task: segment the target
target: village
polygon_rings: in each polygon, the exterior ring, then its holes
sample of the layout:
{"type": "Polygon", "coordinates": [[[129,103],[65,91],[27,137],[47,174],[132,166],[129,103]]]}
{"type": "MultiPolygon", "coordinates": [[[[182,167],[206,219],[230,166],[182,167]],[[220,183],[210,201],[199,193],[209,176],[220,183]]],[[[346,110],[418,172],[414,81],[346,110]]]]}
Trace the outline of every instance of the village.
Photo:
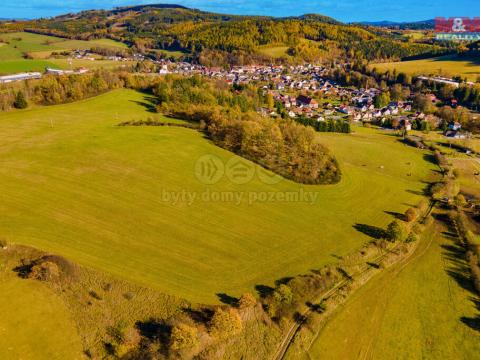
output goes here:
{"type": "MultiPolygon", "coordinates": [[[[251,85],[259,87],[264,95],[271,96],[274,106],[260,108],[256,111],[265,116],[298,119],[312,119],[318,122],[343,120],[350,122],[379,125],[389,129],[410,131],[419,128],[415,124],[428,123],[427,127],[433,129],[441,127],[442,119],[434,115],[429,115],[413,110],[413,95],[403,101],[392,101],[381,107],[375,107],[375,98],[382,93],[382,89],[345,87],[328,78],[328,68],[312,64],[298,65],[275,65],[237,66],[227,69],[207,67],[187,62],[149,59],[139,54],[135,54],[131,57],[109,56],[108,60],[121,62],[130,61],[148,61],[156,67],[155,73],[161,77],[168,74],[199,75],[214,79],[221,79],[233,86],[244,86],[251,85]]],[[[44,74],[37,72],[0,76],[0,83],[38,79],[45,75],[55,75],[84,74],[90,70],[82,67],[75,70],[69,70],[46,68],[44,74]]],[[[449,125],[444,133],[447,137],[464,138],[470,135],[461,132],[461,125],[456,122],[449,125]]],[[[77,50],[69,54],[75,58],[96,60],[91,51],[77,50]]],[[[445,83],[458,88],[458,83],[451,79],[441,78],[419,77],[419,80],[445,83]]],[[[434,105],[438,100],[434,94],[425,94],[434,105]]],[[[456,107],[456,103],[452,102],[451,106],[456,107]]]]}
{"type": "MultiPolygon", "coordinates": [[[[324,67],[310,64],[294,66],[240,66],[227,70],[216,68],[209,68],[188,63],[168,63],[162,62],[161,74],[176,73],[185,75],[198,74],[212,78],[227,80],[230,85],[243,86],[250,84],[260,86],[264,94],[270,94],[273,99],[275,106],[271,108],[262,107],[257,111],[263,115],[274,117],[304,118],[313,119],[319,122],[330,120],[341,120],[358,123],[379,125],[389,129],[410,131],[419,128],[417,124],[426,123],[425,128],[434,129],[441,127],[442,119],[434,115],[413,111],[413,94],[404,101],[392,101],[381,107],[375,107],[375,98],[383,91],[377,88],[359,89],[352,87],[344,87],[328,78],[328,70],[324,67]]],[[[455,122],[448,125],[444,132],[445,136],[455,138],[466,138],[470,134],[462,132],[460,123],[455,122]]],[[[420,80],[458,84],[453,80],[439,77],[435,78],[420,77],[420,80]]],[[[426,97],[433,105],[439,101],[434,94],[427,92],[426,97]]],[[[453,100],[449,105],[457,108],[457,101],[453,100]]]]}

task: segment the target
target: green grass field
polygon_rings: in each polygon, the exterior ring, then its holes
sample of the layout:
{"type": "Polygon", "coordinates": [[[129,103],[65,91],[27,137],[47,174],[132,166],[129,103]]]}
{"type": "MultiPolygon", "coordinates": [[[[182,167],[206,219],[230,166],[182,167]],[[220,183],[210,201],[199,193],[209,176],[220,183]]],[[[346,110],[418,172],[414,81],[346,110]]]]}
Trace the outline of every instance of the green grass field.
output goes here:
{"type": "Polygon", "coordinates": [[[480,333],[466,324],[479,315],[474,302],[479,301],[474,294],[470,283],[468,266],[462,256],[459,245],[450,237],[441,234],[447,229],[437,223],[433,227],[426,230],[424,239],[410,263],[396,265],[382,273],[362,287],[331,320],[322,331],[319,337],[310,350],[310,358],[335,359],[478,359],[480,352],[480,333]]]}
{"type": "MultiPolygon", "coordinates": [[[[98,47],[116,49],[127,49],[126,45],[109,39],[100,39],[88,41],[74,40],[70,40],[49,36],[27,33],[10,33],[6,34],[0,34],[0,40],[4,41],[0,49],[0,74],[8,74],[29,71],[43,71],[47,67],[54,67],[68,70],[69,66],[66,59],[50,59],[49,56],[54,51],[60,51],[76,49],[89,49],[93,47],[98,47]],[[26,53],[30,54],[34,59],[32,60],[23,58],[26,53]]],[[[106,67],[108,68],[120,66],[120,63],[111,61],[96,61],[74,60],[74,66],[78,67],[82,66],[90,68],[106,67]]]]}
{"type": "Polygon", "coordinates": [[[155,53],[162,54],[168,57],[179,58],[186,55],[187,54],[181,51],[166,50],[160,49],[153,49],[155,50],[151,50],[155,53]]]}
{"type": "Polygon", "coordinates": [[[26,360],[75,359],[82,359],[82,346],[73,320],[67,308],[60,298],[50,289],[43,284],[39,282],[20,279],[16,274],[10,271],[1,255],[2,250],[0,250],[0,304],[2,315],[0,319],[0,359],[13,360],[22,359],[26,360]]]}
{"type": "Polygon", "coordinates": [[[376,68],[381,71],[391,70],[395,69],[399,72],[404,72],[413,75],[434,75],[453,76],[458,75],[465,77],[471,81],[476,81],[480,74],[480,63],[477,58],[461,59],[456,56],[444,56],[435,58],[400,62],[383,63],[373,64],[370,66],[376,68]]]}
{"type": "Polygon", "coordinates": [[[23,59],[21,60],[10,60],[0,61],[0,75],[6,75],[15,73],[28,72],[35,71],[42,72],[48,67],[54,68],[58,66],[52,61],[40,60],[29,60],[23,59]]]}
{"type": "Polygon", "coordinates": [[[212,144],[195,130],[167,127],[115,127],[119,122],[152,116],[143,94],[122,90],[77,103],[0,114],[0,131],[5,135],[0,150],[0,185],[2,192],[0,234],[12,242],[31,245],[66,256],[79,263],[198,302],[217,302],[216,293],[241,294],[259,284],[272,284],[274,280],[308,271],[337,261],[337,257],[352,252],[371,238],[354,229],[356,223],[383,227],[392,220],[391,212],[402,212],[419,201],[424,179],[430,175],[433,165],[424,159],[426,153],[402,144],[394,137],[380,131],[360,128],[352,135],[321,135],[322,140],[336,153],[343,171],[343,180],[335,186],[304,186],[284,180],[275,185],[267,185],[256,178],[244,185],[236,185],[224,177],[215,185],[205,185],[196,178],[195,163],[202,155],[213,154],[226,164],[232,154],[212,144]],[[283,193],[306,191],[316,198],[311,202],[289,202],[278,200],[249,201],[248,196],[268,196],[268,192],[283,193]],[[186,201],[172,202],[164,194],[197,194],[197,199],[190,204],[186,201]],[[210,197],[213,191],[218,196],[232,194],[243,197],[239,203],[210,197]]]}
{"type": "Polygon", "coordinates": [[[287,46],[278,46],[274,47],[263,47],[258,50],[260,53],[271,57],[274,58],[288,57],[287,50],[290,48],[287,46]]]}

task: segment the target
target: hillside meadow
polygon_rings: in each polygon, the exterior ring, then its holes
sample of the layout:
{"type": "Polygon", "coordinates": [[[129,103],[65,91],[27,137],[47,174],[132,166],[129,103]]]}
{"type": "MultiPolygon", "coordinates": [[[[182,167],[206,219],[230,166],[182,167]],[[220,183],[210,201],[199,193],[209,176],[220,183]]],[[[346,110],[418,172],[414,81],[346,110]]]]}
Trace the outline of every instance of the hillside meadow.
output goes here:
{"type": "Polygon", "coordinates": [[[336,261],[371,239],[368,235],[371,227],[385,227],[395,216],[418,202],[434,167],[426,153],[404,145],[392,134],[377,130],[357,128],[352,135],[326,134],[319,137],[336,155],[343,172],[341,183],[330,186],[303,186],[286,180],[272,181],[272,176],[248,161],[241,162],[246,167],[264,175],[242,185],[223,177],[211,186],[199,180],[198,160],[206,154],[225,164],[243,160],[207,141],[202,134],[194,130],[175,127],[118,127],[119,123],[153,116],[147,95],[129,90],[119,90],[76,103],[0,114],[0,129],[5,139],[0,146],[2,201],[0,205],[0,234],[10,242],[31,245],[66,257],[74,261],[119,277],[197,302],[216,303],[218,292],[237,296],[262,284],[271,285],[277,279],[302,273],[336,261]],[[296,194],[299,201],[285,201],[288,194],[296,194]],[[272,199],[270,194],[286,194],[272,199]]]}
{"type": "Polygon", "coordinates": [[[22,359],[26,360],[83,359],[81,341],[71,314],[67,306],[57,294],[40,282],[27,281],[18,277],[16,273],[11,271],[11,266],[16,263],[5,257],[0,249],[0,305],[2,313],[0,317],[0,358],[7,360],[22,359]]]}
{"type": "MultiPolygon", "coordinates": [[[[122,50],[128,48],[125,44],[108,39],[99,39],[88,41],[63,39],[56,37],[23,32],[13,33],[0,34],[0,74],[7,74],[31,71],[38,71],[43,72],[46,67],[50,67],[64,69],[69,69],[70,66],[66,59],[56,59],[50,58],[51,53],[79,49],[89,49],[93,47],[97,47],[122,50]],[[24,58],[27,53],[32,59],[24,58]]],[[[81,66],[91,68],[105,67],[109,68],[122,65],[117,62],[104,60],[100,61],[74,60],[72,66],[77,67],[81,66]]]]}
{"type": "Polygon", "coordinates": [[[403,72],[413,75],[437,75],[450,76],[448,77],[459,75],[466,78],[471,81],[476,81],[480,74],[480,64],[477,58],[473,57],[464,59],[454,55],[418,60],[396,62],[392,62],[372,64],[371,67],[375,67],[380,71],[393,71],[394,69],[398,72],[396,73],[403,72]]]}

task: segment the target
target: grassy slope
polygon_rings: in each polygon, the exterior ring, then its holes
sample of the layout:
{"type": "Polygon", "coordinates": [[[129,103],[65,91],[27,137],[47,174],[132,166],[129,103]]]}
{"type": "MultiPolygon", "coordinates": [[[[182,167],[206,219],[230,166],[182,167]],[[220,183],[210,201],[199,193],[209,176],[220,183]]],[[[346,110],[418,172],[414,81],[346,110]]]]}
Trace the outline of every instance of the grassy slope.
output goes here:
{"type": "Polygon", "coordinates": [[[462,317],[472,318],[478,315],[468,281],[469,274],[465,262],[457,252],[459,248],[455,241],[439,233],[446,230],[438,225],[428,230],[417,254],[407,266],[395,266],[371,281],[356,293],[341,311],[328,323],[311,349],[310,354],[312,358],[337,359],[477,359],[480,351],[480,333],[472,329],[461,321],[462,317]],[[458,283],[448,271],[455,272],[457,279],[463,279],[458,283]]]}
{"type": "Polygon", "coordinates": [[[273,58],[288,57],[287,50],[290,48],[287,46],[277,46],[273,47],[263,47],[258,50],[260,53],[269,56],[273,58]]]}
{"type": "Polygon", "coordinates": [[[0,151],[3,164],[0,170],[0,185],[3,195],[0,207],[0,233],[13,242],[29,244],[67,256],[78,262],[196,301],[212,302],[216,299],[215,293],[226,292],[235,295],[261,284],[316,268],[356,249],[370,238],[352,228],[356,223],[384,226],[393,218],[385,211],[402,212],[420,199],[418,192],[425,186],[420,181],[430,173],[431,164],[425,161],[423,152],[401,144],[393,137],[367,130],[351,136],[326,134],[323,139],[337,154],[344,172],[343,180],[336,186],[303,186],[287,181],[269,186],[255,179],[247,185],[234,185],[224,178],[214,186],[202,185],[194,175],[195,162],[201,155],[214,154],[226,163],[233,155],[208,142],[196,131],[181,128],[114,127],[118,122],[151,116],[141,104],[143,95],[130,91],[117,91],[87,101],[66,105],[0,114],[0,131],[5,135],[0,151]],[[162,202],[163,191],[188,191],[203,194],[207,191],[237,192],[296,191],[302,189],[318,193],[316,203],[261,201],[249,205],[245,198],[239,205],[231,202],[197,200],[194,204],[162,202]]]}
{"type": "Polygon", "coordinates": [[[54,68],[56,67],[55,63],[51,61],[39,60],[9,60],[5,61],[0,61],[0,75],[6,75],[16,73],[37,71],[38,72],[42,72],[48,67],[54,68]]]}
{"type": "MultiPolygon", "coordinates": [[[[68,65],[66,60],[57,59],[45,60],[52,51],[58,51],[76,49],[88,49],[95,47],[125,49],[127,45],[107,39],[101,39],[89,41],[73,40],[68,40],[49,36],[27,33],[11,33],[7,34],[0,34],[0,39],[9,42],[9,44],[3,44],[0,48],[0,74],[7,74],[28,71],[42,71],[47,67],[58,67],[67,69],[68,65]],[[24,53],[31,53],[35,60],[30,60],[24,59],[24,53]]],[[[100,67],[106,67],[119,66],[118,62],[107,61],[103,62],[88,62],[75,60],[73,66],[100,67]]]]}
{"type": "Polygon", "coordinates": [[[480,64],[477,59],[460,59],[455,56],[445,56],[436,58],[419,60],[400,62],[373,64],[372,67],[375,67],[379,70],[383,71],[396,69],[399,72],[405,72],[414,75],[436,75],[440,74],[449,76],[460,75],[467,78],[472,81],[475,81],[480,74],[480,64]]]}
{"type": "Polygon", "coordinates": [[[59,297],[43,284],[34,281],[22,280],[9,271],[4,273],[0,262],[0,308],[2,312],[0,319],[0,358],[5,360],[12,359],[36,360],[45,359],[83,359],[80,339],[76,332],[76,327],[66,307],[59,297]]]}
{"type": "Polygon", "coordinates": [[[479,173],[480,169],[480,163],[477,158],[464,156],[464,157],[457,156],[449,159],[452,163],[455,169],[458,169],[459,173],[458,181],[461,187],[463,193],[479,198],[480,196],[480,178],[477,174],[479,173]]]}

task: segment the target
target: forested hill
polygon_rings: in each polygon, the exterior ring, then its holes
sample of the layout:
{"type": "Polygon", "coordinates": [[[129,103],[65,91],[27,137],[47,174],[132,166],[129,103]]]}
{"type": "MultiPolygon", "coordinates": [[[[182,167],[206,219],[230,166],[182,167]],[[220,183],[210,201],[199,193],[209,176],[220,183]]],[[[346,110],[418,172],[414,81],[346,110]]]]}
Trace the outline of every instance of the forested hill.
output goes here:
{"type": "Polygon", "coordinates": [[[328,60],[343,58],[373,60],[396,60],[404,57],[422,54],[435,54],[441,52],[441,48],[430,43],[410,42],[401,40],[355,25],[346,25],[326,16],[311,14],[296,17],[278,18],[258,16],[242,16],[211,13],[176,5],[159,4],[118,8],[106,11],[102,10],[84,11],[77,14],[69,14],[49,19],[43,19],[0,26],[0,30],[22,30],[77,39],[110,38],[126,42],[139,51],[165,57],[165,52],[160,50],[182,52],[184,56],[214,65],[229,63],[247,63],[272,60],[281,61],[295,61],[328,60]],[[268,49],[283,49],[283,52],[275,52],[268,49]]]}

